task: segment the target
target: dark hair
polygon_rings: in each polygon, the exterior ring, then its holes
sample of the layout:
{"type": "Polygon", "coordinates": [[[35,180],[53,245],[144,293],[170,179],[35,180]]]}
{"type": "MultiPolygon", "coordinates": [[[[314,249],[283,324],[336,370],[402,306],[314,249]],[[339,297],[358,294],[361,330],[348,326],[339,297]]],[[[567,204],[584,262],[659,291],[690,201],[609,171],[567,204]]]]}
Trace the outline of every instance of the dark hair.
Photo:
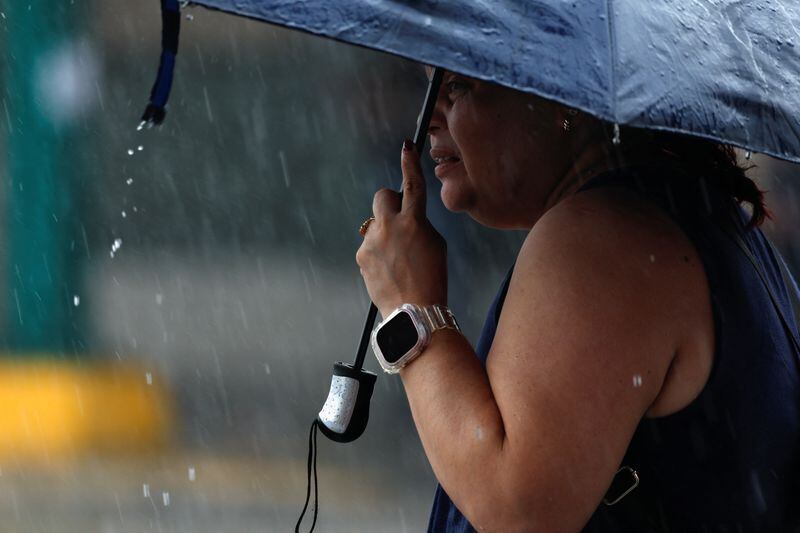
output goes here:
{"type": "Polygon", "coordinates": [[[627,153],[646,154],[655,159],[666,159],[693,175],[702,176],[711,184],[740,203],[750,204],[752,211],[751,217],[747,225],[748,229],[761,225],[765,218],[772,218],[764,203],[764,193],[746,173],[755,165],[740,165],[733,147],[710,140],[669,132],[624,127],[621,132],[619,149],[623,156],[627,153]]]}

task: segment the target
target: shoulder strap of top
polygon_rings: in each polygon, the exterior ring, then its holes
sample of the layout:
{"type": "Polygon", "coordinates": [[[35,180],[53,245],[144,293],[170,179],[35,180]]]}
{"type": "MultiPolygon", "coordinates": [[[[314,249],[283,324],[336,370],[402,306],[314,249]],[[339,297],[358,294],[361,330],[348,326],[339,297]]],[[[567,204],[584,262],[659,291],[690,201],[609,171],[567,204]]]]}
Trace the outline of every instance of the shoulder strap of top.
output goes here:
{"type": "Polygon", "coordinates": [[[789,270],[783,257],[768,238],[767,241],[777,261],[782,278],[788,290],[791,306],[793,310],[794,318],[795,331],[800,332],[800,290],[796,281],[789,270]]]}
{"type": "MultiPolygon", "coordinates": [[[[795,355],[798,360],[798,364],[800,364],[800,340],[795,330],[791,327],[791,323],[783,309],[780,305],[777,296],[769,283],[763,269],[750,248],[744,240],[741,233],[741,228],[732,226],[731,222],[735,224],[734,220],[735,214],[732,213],[733,216],[723,219],[729,222],[720,224],[721,229],[734,241],[750,262],[761,280],[780,319],[788,337],[794,346],[795,350],[795,355]]],[[[794,305],[794,299],[798,297],[796,288],[782,259],[768,239],[765,239],[768,243],[779,264],[782,278],[786,284],[794,305]],[[788,281],[792,281],[791,285],[788,281]]]]}

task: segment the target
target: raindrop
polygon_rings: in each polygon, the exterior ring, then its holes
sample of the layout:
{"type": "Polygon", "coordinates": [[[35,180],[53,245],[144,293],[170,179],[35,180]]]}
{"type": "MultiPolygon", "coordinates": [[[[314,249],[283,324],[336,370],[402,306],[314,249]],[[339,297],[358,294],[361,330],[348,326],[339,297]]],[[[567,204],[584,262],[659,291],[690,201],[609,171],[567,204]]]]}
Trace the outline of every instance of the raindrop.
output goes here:
{"type": "Polygon", "coordinates": [[[152,385],[153,380],[151,372],[146,372],[145,376],[147,385],[152,385]]]}
{"type": "Polygon", "coordinates": [[[746,160],[750,160],[752,155],[751,151],[747,150],[745,154],[745,158],[746,160]]]}
{"type": "Polygon", "coordinates": [[[194,18],[193,14],[187,14],[185,18],[190,21],[194,20],[194,18]]]}
{"type": "Polygon", "coordinates": [[[162,496],[163,504],[167,508],[170,504],[170,496],[169,492],[162,492],[162,496]]]}
{"type": "Polygon", "coordinates": [[[638,388],[642,386],[642,376],[639,374],[637,374],[633,376],[633,386],[638,388]]]}
{"type": "Polygon", "coordinates": [[[619,124],[615,123],[613,127],[613,133],[612,144],[616,146],[620,145],[621,142],[620,137],[620,131],[619,124]]]}
{"type": "Polygon", "coordinates": [[[651,254],[649,257],[651,263],[654,263],[655,261],[655,255],[651,254]]]}
{"type": "Polygon", "coordinates": [[[136,212],[134,213],[138,212],[138,210],[137,206],[133,206],[133,212],[136,212]]]}
{"type": "Polygon", "coordinates": [[[271,374],[271,370],[269,364],[265,363],[264,366],[265,372],[268,376],[269,375],[271,374]]]}
{"type": "Polygon", "coordinates": [[[128,178],[126,181],[127,186],[128,185],[131,185],[133,183],[133,179],[132,178],[128,178]]]}
{"type": "Polygon", "coordinates": [[[155,296],[156,304],[160,306],[163,302],[163,294],[159,293],[158,292],[155,296]]]}
{"type": "Polygon", "coordinates": [[[190,466],[188,469],[188,477],[189,481],[193,481],[192,482],[196,480],[196,471],[194,467],[190,466]]]}
{"type": "Polygon", "coordinates": [[[139,151],[143,151],[144,148],[143,145],[139,145],[138,147],[137,145],[137,150],[139,151]]]}
{"type": "Polygon", "coordinates": [[[148,484],[143,484],[143,495],[145,498],[149,498],[150,496],[150,489],[148,484]]]}
{"type": "Polygon", "coordinates": [[[122,210],[124,211],[121,211],[121,214],[122,218],[126,218],[127,216],[126,211],[122,210]]]}
{"type": "Polygon", "coordinates": [[[127,154],[130,156],[132,156],[134,154],[134,150],[131,148],[127,150],[127,154]]]}
{"type": "Polygon", "coordinates": [[[75,307],[79,306],[80,302],[80,298],[78,295],[74,295],[73,298],[73,303],[75,307]]]}
{"type": "Polygon", "coordinates": [[[110,252],[110,257],[113,258],[115,257],[115,253],[121,248],[122,243],[122,239],[118,238],[117,239],[116,238],[112,244],[112,246],[110,252]]]}
{"type": "Polygon", "coordinates": [[[283,150],[279,150],[278,155],[284,177],[285,184],[288,189],[290,186],[290,177],[286,160],[283,150]]]}

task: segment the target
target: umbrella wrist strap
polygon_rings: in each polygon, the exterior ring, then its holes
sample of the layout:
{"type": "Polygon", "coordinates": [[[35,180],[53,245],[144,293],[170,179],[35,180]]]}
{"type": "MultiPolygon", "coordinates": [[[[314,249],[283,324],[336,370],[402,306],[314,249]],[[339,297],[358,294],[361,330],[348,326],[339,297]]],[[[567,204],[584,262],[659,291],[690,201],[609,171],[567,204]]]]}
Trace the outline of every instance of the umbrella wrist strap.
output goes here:
{"type": "Polygon", "coordinates": [[[316,419],[312,422],[309,437],[309,445],[307,468],[307,482],[306,499],[303,509],[295,527],[295,533],[299,533],[299,529],[308,508],[311,493],[312,473],[313,471],[314,499],[312,524],[309,533],[313,532],[317,520],[318,512],[318,487],[317,464],[317,441],[316,437],[318,429],[318,422],[316,419]]]}

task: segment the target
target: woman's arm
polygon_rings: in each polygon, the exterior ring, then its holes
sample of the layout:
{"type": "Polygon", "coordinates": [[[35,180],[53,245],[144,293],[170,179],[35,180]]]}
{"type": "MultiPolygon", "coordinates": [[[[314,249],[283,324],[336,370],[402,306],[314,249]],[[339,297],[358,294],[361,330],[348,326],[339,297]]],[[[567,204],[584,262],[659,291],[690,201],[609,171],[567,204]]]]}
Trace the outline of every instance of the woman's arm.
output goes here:
{"type": "MultiPolygon", "coordinates": [[[[401,372],[416,426],[436,476],[458,508],[481,531],[577,531],[585,524],[605,493],[640,420],[661,393],[663,383],[686,339],[710,315],[705,275],[690,241],[664,214],[635,195],[620,190],[600,189],[572,196],[552,208],[535,225],[519,254],[485,372],[467,341],[455,331],[437,331],[424,353],[401,372]]],[[[443,242],[425,217],[424,181],[415,156],[403,151],[404,198],[386,189],[375,195],[375,218],[356,257],[371,296],[384,316],[401,303],[446,304],[446,275],[443,242]]]]}
{"type": "Polygon", "coordinates": [[[519,254],[485,372],[465,339],[454,332],[436,333],[426,352],[401,373],[417,429],[435,474],[456,505],[478,529],[494,531],[578,531],[603,498],[638,423],[659,394],[670,364],[693,317],[707,310],[692,292],[704,288],[704,275],[693,248],[673,224],[655,210],[644,208],[639,200],[620,192],[599,191],[580,194],[559,204],[537,223],[519,254]]]}

